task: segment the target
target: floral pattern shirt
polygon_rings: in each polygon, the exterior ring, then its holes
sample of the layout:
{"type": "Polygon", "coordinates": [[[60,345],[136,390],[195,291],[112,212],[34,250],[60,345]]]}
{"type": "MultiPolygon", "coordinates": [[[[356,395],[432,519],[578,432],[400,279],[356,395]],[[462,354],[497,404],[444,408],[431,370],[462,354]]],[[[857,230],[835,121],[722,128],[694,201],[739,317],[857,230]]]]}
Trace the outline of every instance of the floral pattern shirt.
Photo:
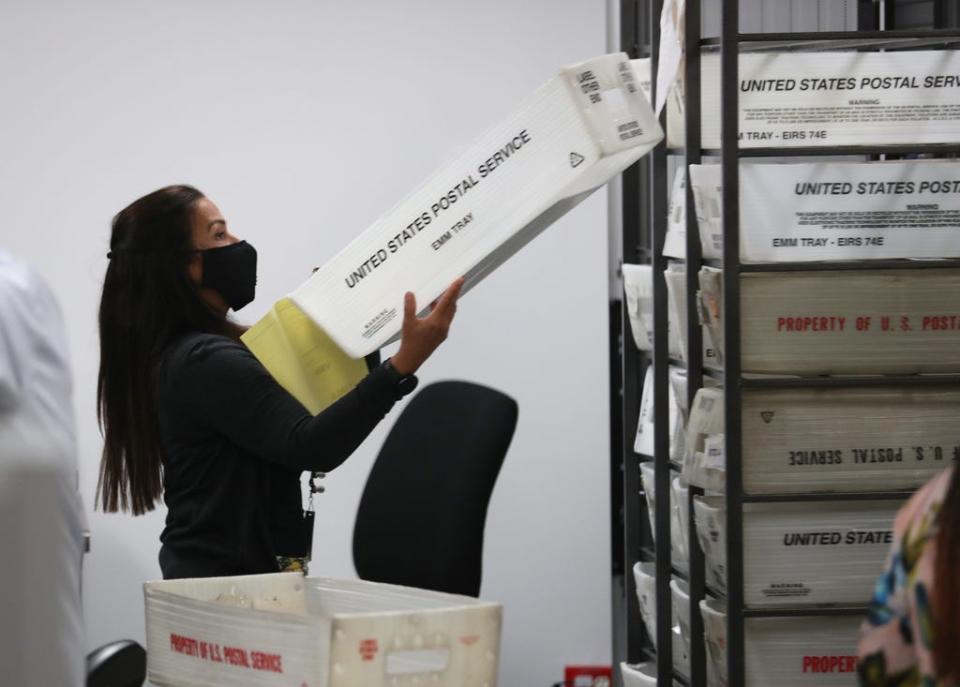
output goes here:
{"type": "Polygon", "coordinates": [[[930,609],[934,564],[937,515],[951,479],[953,467],[940,474],[915,493],[898,513],[894,525],[894,541],[883,572],[876,584],[867,619],[862,626],[859,647],[859,673],[861,685],[868,687],[950,687],[937,682],[932,653],[933,626],[930,609]]]}

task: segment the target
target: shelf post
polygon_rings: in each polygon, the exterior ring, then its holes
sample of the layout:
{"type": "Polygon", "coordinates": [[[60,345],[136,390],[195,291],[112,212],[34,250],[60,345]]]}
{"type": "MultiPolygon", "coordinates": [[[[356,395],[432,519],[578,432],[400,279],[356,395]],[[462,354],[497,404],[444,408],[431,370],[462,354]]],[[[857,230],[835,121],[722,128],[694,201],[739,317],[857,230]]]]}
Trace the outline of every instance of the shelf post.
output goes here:
{"type": "MultiPolygon", "coordinates": [[[[683,78],[685,109],[685,141],[684,174],[686,178],[685,208],[686,212],[687,317],[687,389],[686,408],[692,409],[695,396],[703,381],[703,334],[698,315],[699,270],[702,264],[702,254],[697,217],[689,171],[690,165],[701,163],[701,73],[700,69],[701,11],[701,0],[686,0],[684,24],[684,67],[683,78]]],[[[689,574],[690,616],[688,620],[690,631],[690,687],[706,687],[706,658],[703,621],[699,605],[705,594],[705,566],[704,555],[697,536],[694,508],[694,498],[703,493],[699,488],[689,486],[687,503],[679,505],[687,510],[687,532],[683,533],[687,540],[689,574]]]]}
{"type": "Polygon", "coordinates": [[[721,128],[723,203],[723,320],[725,428],[727,542],[727,621],[728,685],[745,686],[745,667],[742,488],[741,457],[741,388],[740,325],[739,180],[738,104],[739,12],[738,0],[722,0],[721,57],[721,128]]]}

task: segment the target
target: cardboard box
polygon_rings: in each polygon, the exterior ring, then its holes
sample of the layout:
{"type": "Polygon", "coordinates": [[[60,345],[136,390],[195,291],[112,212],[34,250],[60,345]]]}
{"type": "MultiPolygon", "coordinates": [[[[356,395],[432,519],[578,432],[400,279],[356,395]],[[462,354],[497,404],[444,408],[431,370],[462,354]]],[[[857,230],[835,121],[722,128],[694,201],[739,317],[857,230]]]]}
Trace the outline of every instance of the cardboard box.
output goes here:
{"type": "MultiPolygon", "coordinates": [[[[847,617],[745,618],[744,627],[746,687],[847,687],[856,683],[857,646],[858,630],[862,619],[855,616],[847,617]]],[[[722,602],[706,599],[699,603],[704,625],[707,660],[708,687],[735,687],[727,681],[727,641],[726,610],[722,602]]]]}
{"type": "Polygon", "coordinates": [[[960,391],[952,389],[880,388],[744,390],[742,395],[743,471],[744,490],[749,493],[819,492],[830,491],[879,491],[918,488],[960,456],[960,391]]]}
{"type": "Polygon", "coordinates": [[[456,277],[467,276],[467,291],[543,230],[662,140],[662,131],[640,89],[632,65],[624,54],[609,54],[567,68],[521,102],[516,109],[488,131],[451,164],[442,169],[360,235],[290,295],[291,299],[350,356],[359,358],[398,338],[402,321],[404,292],[413,290],[422,308],[436,298],[456,277]]]}
{"type": "Polygon", "coordinates": [[[296,687],[408,687],[418,683],[448,687],[482,687],[496,685],[502,612],[501,605],[466,597],[369,582],[307,578],[295,573],[151,582],[144,584],[149,679],[157,685],[202,687],[222,685],[296,687]]]}
{"type": "MultiPolygon", "coordinates": [[[[744,566],[744,603],[751,608],[866,604],[891,546],[893,520],[902,501],[878,501],[874,502],[833,503],[744,504],[743,518],[744,566]]],[[[722,497],[697,497],[694,501],[697,534],[705,557],[708,584],[720,591],[726,588],[726,509],[722,497]]]]}
{"type": "MultiPolygon", "coordinates": [[[[792,375],[960,373],[960,268],[934,268],[921,270],[814,271],[791,273],[746,273],[741,275],[741,359],[743,372],[792,375]]],[[[705,267],[700,274],[703,317],[716,342],[722,344],[723,311],[722,306],[723,272],[705,267]]]]}

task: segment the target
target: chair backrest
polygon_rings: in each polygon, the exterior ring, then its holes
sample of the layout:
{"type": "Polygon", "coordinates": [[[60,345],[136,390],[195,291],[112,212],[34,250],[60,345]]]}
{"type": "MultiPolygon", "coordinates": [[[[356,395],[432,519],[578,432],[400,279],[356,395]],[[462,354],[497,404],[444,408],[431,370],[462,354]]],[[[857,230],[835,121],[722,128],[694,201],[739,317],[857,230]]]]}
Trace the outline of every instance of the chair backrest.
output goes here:
{"type": "Polygon", "coordinates": [[[489,500],[516,425],[518,409],[515,401],[499,391],[470,382],[448,381],[426,385],[409,402],[390,431],[370,473],[359,506],[354,530],[353,557],[358,574],[363,579],[473,596],[479,596],[482,568],[483,533],[489,500]]]}
{"type": "Polygon", "coordinates": [[[89,654],[86,660],[87,677],[86,687],[142,687],[146,678],[146,653],[143,647],[134,640],[118,640],[100,647],[89,654]]]}

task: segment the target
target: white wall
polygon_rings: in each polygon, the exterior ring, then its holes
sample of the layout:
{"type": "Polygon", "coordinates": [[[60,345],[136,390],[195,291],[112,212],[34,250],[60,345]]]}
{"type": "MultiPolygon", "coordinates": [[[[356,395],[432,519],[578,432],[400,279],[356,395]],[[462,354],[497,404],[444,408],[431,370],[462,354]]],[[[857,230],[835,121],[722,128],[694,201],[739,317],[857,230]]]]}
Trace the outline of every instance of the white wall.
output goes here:
{"type": "MultiPolygon", "coordinates": [[[[94,395],[98,359],[96,315],[111,216],[139,195],[172,182],[194,183],[218,202],[236,233],[257,245],[261,257],[259,299],[240,314],[248,322],[325,260],[558,67],[605,52],[605,4],[578,0],[369,0],[365,2],[151,2],[128,0],[73,2],[5,0],[0,9],[0,246],[33,262],[51,283],[65,310],[75,374],[82,493],[91,507],[101,444],[95,420],[94,395]]],[[[455,377],[478,380],[511,393],[520,403],[519,427],[493,498],[488,521],[483,596],[505,603],[501,685],[546,685],[561,678],[563,663],[608,662],[610,642],[606,208],[602,192],[593,196],[464,299],[450,340],[423,370],[423,381],[455,377]]],[[[117,637],[143,638],[141,582],[159,576],[156,557],[164,513],[143,516],[92,514],[93,548],[85,567],[85,616],[90,647],[117,637]]],[[[315,573],[354,577],[349,543],[359,492],[394,412],[349,462],[332,475],[319,505],[315,573]]]]}

